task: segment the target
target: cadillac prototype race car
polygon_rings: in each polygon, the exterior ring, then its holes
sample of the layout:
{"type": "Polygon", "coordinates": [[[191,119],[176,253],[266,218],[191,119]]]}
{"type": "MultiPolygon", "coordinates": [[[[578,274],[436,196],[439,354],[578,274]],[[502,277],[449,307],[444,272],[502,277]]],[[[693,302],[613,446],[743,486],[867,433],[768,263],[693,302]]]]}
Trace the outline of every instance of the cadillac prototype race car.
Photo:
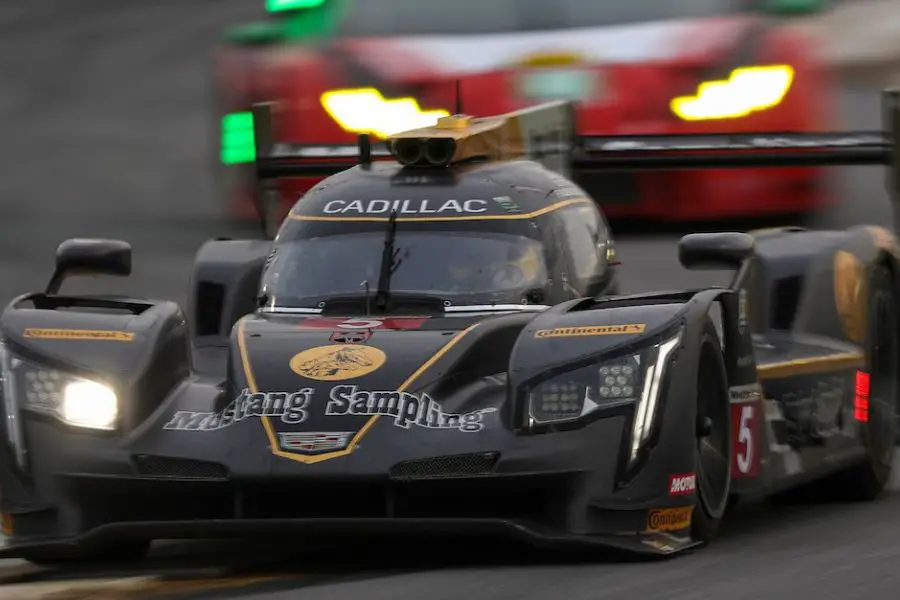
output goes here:
{"type": "Polygon", "coordinates": [[[882,133],[750,136],[578,138],[571,104],[559,101],[490,118],[447,117],[432,127],[393,135],[389,146],[394,162],[372,162],[372,140],[360,137],[358,166],[308,164],[284,145],[271,145],[271,106],[255,107],[260,188],[309,170],[335,173],[299,200],[273,241],[210,241],[198,251],[188,317],[173,302],[61,295],[60,285],[69,273],[129,274],[131,249],[124,241],[72,239],[61,244],[48,290],[16,298],[2,314],[2,398],[6,419],[0,419],[0,506],[8,542],[0,554],[38,560],[140,556],[153,538],[287,536],[291,539],[354,536],[498,534],[552,546],[570,544],[655,556],[672,554],[712,540],[730,498],[754,498],[821,479],[825,493],[872,500],[884,487],[890,470],[896,425],[898,252],[892,233],[876,227],[824,232],[791,230],[687,235],[678,248],[684,267],[734,269],[733,284],[724,288],[615,296],[615,255],[608,227],[592,199],[566,177],[573,165],[592,163],[597,169],[888,162],[894,142],[882,133]]]}
{"type": "MultiPolygon", "coordinates": [[[[798,27],[797,18],[823,10],[823,0],[631,0],[627,2],[600,2],[596,0],[458,0],[454,2],[393,0],[282,0],[267,2],[269,20],[230,28],[216,52],[214,71],[218,169],[222,201],[230,213],[252,217],[255,194],[251,105],[258,102],[279,102],[280,121],[275,133],[278,140],[303,143],[353,164],[356,134],[384,135],[433,124],[439,116],[455,112],[490,116],[553,100],[574,100],[578,106],[578,132],[586,136],[633,134],[791,131],[810,132],[834,130],[837,117],[836,88],[822,54],[823,42],[810,27],[798,27]],[[457,80],[461,86],[462,110],[455,105],[457,80]]],[[[824,168],[805,165],[781,168],[631,172],[585,168],[573,172],[574,181],[591,194],[610,218],[645,218],[655,220],[689,220],[779,216],[787,218],[815,211],[833,201],[824,168]]],[[[282,204],[270,208],[284,217],[297,198],[320,180],[316,175],[282,179],[282,204]]]]}

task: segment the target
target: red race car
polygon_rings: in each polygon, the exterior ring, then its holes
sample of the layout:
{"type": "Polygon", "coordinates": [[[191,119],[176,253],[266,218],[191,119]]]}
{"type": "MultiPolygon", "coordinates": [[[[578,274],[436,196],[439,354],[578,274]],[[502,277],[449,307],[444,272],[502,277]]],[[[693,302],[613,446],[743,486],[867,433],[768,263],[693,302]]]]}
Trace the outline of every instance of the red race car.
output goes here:
{"type": "MultiPolygon", "coordinates": [[[[254,216],[256,196],[251,171],[254,154],[251,103],[276,101],[276,142],[307,145],[310,157],[355,156],[357,134],[368,133],[377,137],[430,124],[459,108],[472,115],[498,114],[549,100],[564,99],[578,102],[579,133],[584,135],[775,131],[807,132],[834,129],[833,86],[814,31],[793,17],[818,11],[820,0],[629,0],[623,3],[592,0],[456,0],[452,2],[417,0],[269,0],[270,21],[231,30],[216,55],[216,85],[225,201],[237,216],[254,216]]],[[[831,200],[822,168],[649,172],[578,172],[575,177],[612,218],[634,217],[658,220],[688,220],[781,215],[795,217],[823,207],[831,200]]],[[[259,204],[271,217],[285,211],[318,179],[293,179],[259,204]]]]}

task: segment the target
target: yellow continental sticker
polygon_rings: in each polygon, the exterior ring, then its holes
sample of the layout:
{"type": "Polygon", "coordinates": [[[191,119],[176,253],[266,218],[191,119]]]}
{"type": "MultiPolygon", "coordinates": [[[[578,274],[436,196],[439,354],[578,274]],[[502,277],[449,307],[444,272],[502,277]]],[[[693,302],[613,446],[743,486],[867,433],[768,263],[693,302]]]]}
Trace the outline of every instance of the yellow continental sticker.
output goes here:
{"type": "Polygon", "coordinates": [[[294,356],[290,362],[290,368],[298,374],[306,378],[321,381],[341,381],[361,377],[377,370],[386,362],[386,354],[379,349],[362,345],[342,344],[314,348],[303,351],[294,356]]]}
{"type": "Polygon", "coordinates": [[[570,327],[540,330],[536,331],[535,338],[569,337],[577,337],[607,335],[627,335],[643,333],[646,327],[646,324],[624,324],[622,325],[598,326],[588,326],[570,327]]]}
{"type": "Polygon", "coordinates": [[[674,508],[654,509],[649,511],[646,526],[645,532],[650,533],[673,531],[677,531],[685,529],[691,526],[693,507],[691,506],[674,508]]]}
{"type": "Polygon", "coordinates": [[[130,332],[110,330],[87,330],[65,329],[49,329],[27,328],[24,331],[24,337],[38,339],[71,340],[97,340],[130,342],[134,340],[135,334],[130,332]]]}
{"type": "Polygon", "coordinates": [[[865,334],[867,310],[865,289],[866,277],[865,267],[862,261],[852,253],[844,251],[837,251],[834,258],[834,291],[836,307],[846,336],[853,342],[861,342],[865,334]]]}

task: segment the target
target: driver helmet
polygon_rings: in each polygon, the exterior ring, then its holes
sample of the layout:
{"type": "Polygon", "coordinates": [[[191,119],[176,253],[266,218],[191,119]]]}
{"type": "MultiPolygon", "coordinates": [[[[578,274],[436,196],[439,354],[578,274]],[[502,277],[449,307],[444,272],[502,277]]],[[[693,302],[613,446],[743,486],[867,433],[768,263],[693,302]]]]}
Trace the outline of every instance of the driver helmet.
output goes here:
{"type": "Polygon", "coordinates": [[[487,287],[499,291],[519,288],[524,289],[531,283],[539,280],[542,269],[542,261],[537,249],[531,245],[518,245],[510,248],[505,258],[487,261],[476,264],[467,261],[462,262],[466,257],[460,256],[448,257],[450,279],[459,284],[475,281],[483,281],[487,287]]]}

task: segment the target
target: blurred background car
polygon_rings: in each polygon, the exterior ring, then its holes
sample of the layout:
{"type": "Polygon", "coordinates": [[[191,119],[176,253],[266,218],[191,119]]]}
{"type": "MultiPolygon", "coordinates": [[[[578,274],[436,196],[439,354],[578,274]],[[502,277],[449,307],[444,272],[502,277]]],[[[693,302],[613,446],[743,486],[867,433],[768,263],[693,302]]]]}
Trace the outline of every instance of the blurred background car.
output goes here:
{"type": "MultiPolygon", "coordinates": [[[[562,99],[577,101],[580,133],[584,135],[745,131],[819,131],[837,128],[834,85],[822,54],[822,41],[813,30],[799,26],[796,19],[825,9],[824,0],[705,0],[601,2],[594,0],[457,0],[448,3],[417,0],[267,0],[269,20],[228,29],[214,59],[222,198],[231,214],[245,218],[256,215],[251,173],[253,154],[251,103],[266,101],[278,102],[277,141],[309,144],[332,156],[353,154],[357,133],[380,135],[425,125],[461,107],[469,115],[497,114],[546,101],[562,99]]],[[[597,199],[609,217],[691,221],[774,216],[787,221],[808,216],[833,202],[823,168],[655,172],[644,174],[580,171],[575,179],[597,199]]],[[[279,205],[267,198],[265,211],[284,211],[318,179],[296,179],[282,185],[279,205]]]]}

